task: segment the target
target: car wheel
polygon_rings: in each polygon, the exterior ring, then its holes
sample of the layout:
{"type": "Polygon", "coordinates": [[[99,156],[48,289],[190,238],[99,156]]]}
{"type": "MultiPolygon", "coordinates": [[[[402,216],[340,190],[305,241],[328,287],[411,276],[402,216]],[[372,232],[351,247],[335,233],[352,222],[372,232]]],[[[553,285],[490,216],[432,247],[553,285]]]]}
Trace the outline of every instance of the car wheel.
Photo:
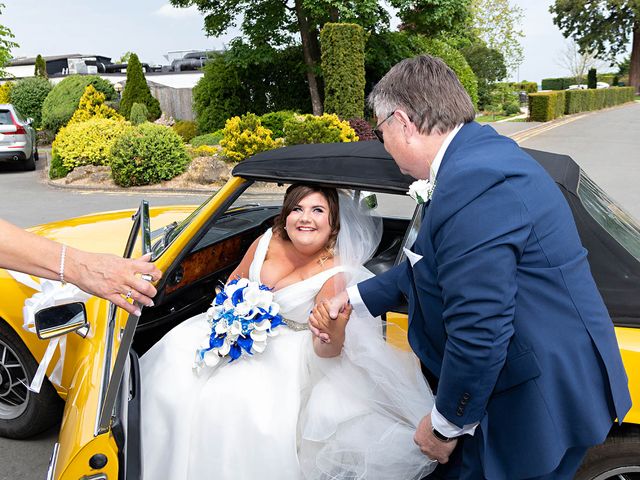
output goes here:
{"type": "Polygon", "coordinates": [[[636,426],[628,428],[621,428],[619,434],[617,432],[609,436],[605,442],[589,449],[583,463],[577,473],[574,480],[640,480],[640,431],[636,426]]]}
{"type": "Polygon", "coordinates": [[[25,345],[13,330],[0,321],[0,436],[15,439],[23,439],[44,431],[50,428],[60,420],[64,403],[47,379],[44,380],[40,393],[36,394],[27,389],[27,385],[31,382],[38,366],[35,360],[25,345]]]}
{"type": "Polygon", "coordinates": [[[23,164],[23,170],[28,171],[32,171],[36,169],[35,160],[35,154],[31,153],[33,154],[25,160],[23,164]]]}

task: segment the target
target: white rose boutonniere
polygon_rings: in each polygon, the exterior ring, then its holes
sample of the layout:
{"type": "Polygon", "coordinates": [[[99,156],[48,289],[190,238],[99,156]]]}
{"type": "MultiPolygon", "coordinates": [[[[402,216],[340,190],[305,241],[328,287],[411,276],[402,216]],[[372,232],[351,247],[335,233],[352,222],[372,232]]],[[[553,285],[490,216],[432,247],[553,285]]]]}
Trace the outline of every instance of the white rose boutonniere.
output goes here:
{"type": "Polygon", "coordinates": [[[433,184],[430,180],[417,180],[412,183],[409,187],[408,195],[412,198],[419,204],[424,203],[431,199],[436,185],[434,180],[433,184]]]}

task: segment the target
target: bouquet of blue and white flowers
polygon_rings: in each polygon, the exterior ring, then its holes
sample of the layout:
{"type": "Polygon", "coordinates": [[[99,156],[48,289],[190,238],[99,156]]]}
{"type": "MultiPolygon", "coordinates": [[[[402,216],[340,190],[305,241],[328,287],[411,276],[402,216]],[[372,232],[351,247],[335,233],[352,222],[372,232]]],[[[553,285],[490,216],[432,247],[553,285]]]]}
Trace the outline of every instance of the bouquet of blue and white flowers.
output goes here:
{"type": "Polygon", "coordinates": [[[216,367],[224,357],[230,357],[230,363],[240,358],[243,354],[248,355],[255,353],[261,353],[265,350],[268,336],[274,335],[273,329],[284,323],[282,318],[279,314],[279,305],[273,301],[273,292],[267,287],[257,282],[252,282],[245,278],[238,278],[229,282],[224,289],[217,294],[211,307],[207,312],[208,323],[211,327],[208,344],[197,350],[194,367],[198,372],[203,366],[216,367]]]}

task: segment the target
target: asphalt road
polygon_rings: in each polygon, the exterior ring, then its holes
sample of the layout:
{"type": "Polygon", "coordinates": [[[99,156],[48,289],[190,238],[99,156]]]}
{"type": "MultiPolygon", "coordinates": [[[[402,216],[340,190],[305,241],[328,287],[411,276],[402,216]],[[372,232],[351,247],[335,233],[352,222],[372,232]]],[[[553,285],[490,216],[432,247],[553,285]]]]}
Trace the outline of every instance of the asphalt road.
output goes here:
{"type": "MultiPolygon", "coordinates": [[[[586,170],[588,174],[629,212],[636,218],[640,220],[640,190],[637,186],[640,181],[640,134],[640,103],[589,114],[543,132],[546,127],[525,123],[495,123],[494,128],[503,134],[512,135],[519,131],[529,130],[532,136],[522,141],[521,146],[568,154],[586,170]]],[[[35,172],[17,172],[0,164],[0,217],[24,227],[98,211],[132,208],[136,208],[141,198],[147,198],[154,205],[181,204],[198,204],[206,199],[207,195],[169,195],[152,193],[129,193],[77,192],[52,188],[41,181],[43,164],[41,160],[35,172]]],[[[42,435],[26,441],[14,441],[0,438],[0,480],[40,480],[44,478],[51,450],[57,438],[57,427],[42,435]]]]}

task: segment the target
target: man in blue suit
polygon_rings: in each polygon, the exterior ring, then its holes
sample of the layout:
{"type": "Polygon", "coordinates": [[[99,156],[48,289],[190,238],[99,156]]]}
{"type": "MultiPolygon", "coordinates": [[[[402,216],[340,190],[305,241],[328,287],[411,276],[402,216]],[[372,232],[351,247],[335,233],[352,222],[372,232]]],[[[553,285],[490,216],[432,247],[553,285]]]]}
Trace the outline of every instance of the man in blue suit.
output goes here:
{"type": "Polygon", "coordinates": [[[403,263],[338,295],[331,302],[332,317],[348,298],[356,310],[363,307],[376,317],[409,299],[409,342],[437,396],[433,410],[426,413],[414,437],[423,452],[441,464],[429,478],[496,479],[572,479],[589,447],[603,442],[616,418],[622,421],[631,404],[627,383],[611,320],[595,284],[570,210],[559,189],[541,166],[511,140],[474,122],[474,106],[453,72],[439,59],[424,55],[400,62],[376,85],[368,100],[380,120],[376,133],[403,172],[417,179],[430,180],[432,188],[421,191],[425,209],[417,238],[403,263]]]}

